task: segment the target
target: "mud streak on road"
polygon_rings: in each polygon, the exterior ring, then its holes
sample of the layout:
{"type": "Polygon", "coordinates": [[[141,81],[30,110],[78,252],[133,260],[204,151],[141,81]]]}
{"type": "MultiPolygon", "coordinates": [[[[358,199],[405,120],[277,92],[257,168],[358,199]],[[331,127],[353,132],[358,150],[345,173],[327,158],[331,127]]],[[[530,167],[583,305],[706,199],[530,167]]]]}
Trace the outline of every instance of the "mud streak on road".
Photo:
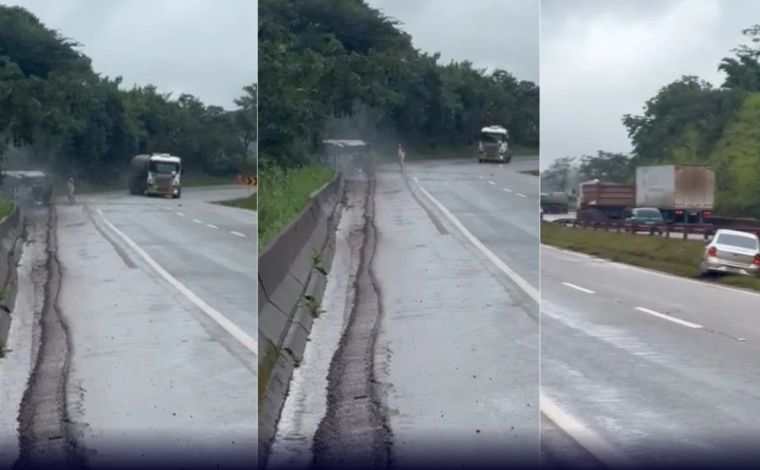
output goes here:
{"type": "Polygon", "coordinates": [[[332,360],[328,377],[327,411],[318,428],[313,443],[314,466],[321,468],[350,466],[379,469],[389,467],[391,432],[377,390],[374,374],[374,349],[382,311],[376,279],[371,269],[376,250],[376,229],[374,223],[374,203],[375,183],[374,178],[370,177],[365,190],[363,239],[359,266],[353,285],[355,299],[349,319],[338,349],[332,360]]]}
{"type": "Polygon", "coordinates": [[[47,255],[45,289],[45,299],[41,317],[37,319],[40,330],[40,340],[39,351],[22,401],[19,419],[20,441],[20,456],[15,468],[20,469],[44,465],[84,468],[85,461],[70,431],[66,399],[66,387],[70,363],[71,346],[67,328],[57,304],[60,290],[61,271],[57,255],[56,228],[57,224],[55,209],[52,205],[47,218],[47,255]]]}

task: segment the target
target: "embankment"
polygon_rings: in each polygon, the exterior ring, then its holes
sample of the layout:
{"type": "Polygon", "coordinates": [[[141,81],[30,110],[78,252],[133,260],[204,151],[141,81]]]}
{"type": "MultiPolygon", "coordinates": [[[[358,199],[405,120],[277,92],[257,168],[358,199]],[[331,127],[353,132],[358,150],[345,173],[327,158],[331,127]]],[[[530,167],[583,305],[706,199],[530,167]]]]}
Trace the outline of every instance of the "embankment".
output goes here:
{"type": "MultiPolygon", "coordinates": [[[[566,227],[558,224],[543,222],[541,226],[541,243],[565,249],[584,253],[601,258],[663,272],[687,278],[700,279],[699,264],[705,248],[705,243],[700,241],[612,232],[596,231],[592,229],[566,227]]],[[[760,290],[760,279],[747,276],[728,275],[709,278],[713,282],[741,288],[760,290]]]]}

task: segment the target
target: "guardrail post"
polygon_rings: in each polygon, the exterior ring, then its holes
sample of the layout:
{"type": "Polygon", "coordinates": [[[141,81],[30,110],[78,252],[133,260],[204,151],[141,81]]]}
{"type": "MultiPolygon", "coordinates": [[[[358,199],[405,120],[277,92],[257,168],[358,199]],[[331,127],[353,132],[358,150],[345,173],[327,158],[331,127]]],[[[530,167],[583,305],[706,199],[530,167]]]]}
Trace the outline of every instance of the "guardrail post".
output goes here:
{"type": "Polygon", "coordinates": [[[683,232],[683,240],[687,240],[688,238],[689,230],[690,230],[688,226],[685,226],[683,232]]]}

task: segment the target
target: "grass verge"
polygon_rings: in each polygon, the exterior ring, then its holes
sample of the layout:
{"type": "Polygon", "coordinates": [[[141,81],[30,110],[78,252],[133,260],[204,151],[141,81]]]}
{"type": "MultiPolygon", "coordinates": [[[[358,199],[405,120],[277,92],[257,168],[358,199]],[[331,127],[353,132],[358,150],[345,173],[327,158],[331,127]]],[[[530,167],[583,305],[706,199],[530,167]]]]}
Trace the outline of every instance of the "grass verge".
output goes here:
{"type": "Polygon", "coordinates": [[[182,175],[182,185],[186,187],[203,186],[214,186],[236,184],[236,175],[217,176],[204,173],[192,172],[189,171],[182,175]]]}
{"type": "Polygon", "coordinates": [[[255,211],[257,210],[257,194],[254,194],[246,198],[235,199],[226,201],[221,201],[220,204],[228,206],[240,208],[255,211]]]}
{"type": "Polygon", "coordinates": [[[259,192],[264,195],[262,199],[258,204],[258,226],[259,234],[258,247],[262,248],[306,207],[312,193],[330,181],[335,176],[335,169],[331,167],[322,165],[308,165],[297,169],[284,170],[276,167],[268,168],[261,176],[259,184],[259,192]]]}
{"type": "MultiPolygon", "coordinates": [[[[699,279],[699,262],[705,247],[703,242],[691,240],[671,239],[655,236],[647,236],[622,233],[595,231],[593,229],[571,228],[547,222],[541,222],[541,243],[584,253],[618,262],[656,270],[684,277],[699,279]]],[[[760,290],[760,279],[745,276],[728,275],[709,278],[718,283],[738,287],[760,290]]]]}
{"type": "Polygon", "coordinates": [[[0,197],[0,219],[7,217],[13,211],[14,205],[12,201],[6,198],[0,197]]]}

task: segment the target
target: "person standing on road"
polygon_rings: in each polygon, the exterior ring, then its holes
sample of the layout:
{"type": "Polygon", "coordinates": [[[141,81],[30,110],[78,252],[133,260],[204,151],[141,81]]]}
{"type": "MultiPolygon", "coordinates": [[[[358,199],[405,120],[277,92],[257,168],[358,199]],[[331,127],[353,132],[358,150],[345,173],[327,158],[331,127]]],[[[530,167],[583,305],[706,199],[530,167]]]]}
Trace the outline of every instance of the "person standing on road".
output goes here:
{"type": "Polygon", "coordinates": [[[398,145],[398,154],[400,169],[402,173],[404,170],[404,163],[406,154],[403,146],[400,142],[398,145]]]}
{"type": "Polygon", "coordinates": [[[75,199],[74,194],[75,190],[75,186],[73,177],[68,178],[67,187],[68,190],[67,195],[69,204],[75,204],[75,199]]]}

